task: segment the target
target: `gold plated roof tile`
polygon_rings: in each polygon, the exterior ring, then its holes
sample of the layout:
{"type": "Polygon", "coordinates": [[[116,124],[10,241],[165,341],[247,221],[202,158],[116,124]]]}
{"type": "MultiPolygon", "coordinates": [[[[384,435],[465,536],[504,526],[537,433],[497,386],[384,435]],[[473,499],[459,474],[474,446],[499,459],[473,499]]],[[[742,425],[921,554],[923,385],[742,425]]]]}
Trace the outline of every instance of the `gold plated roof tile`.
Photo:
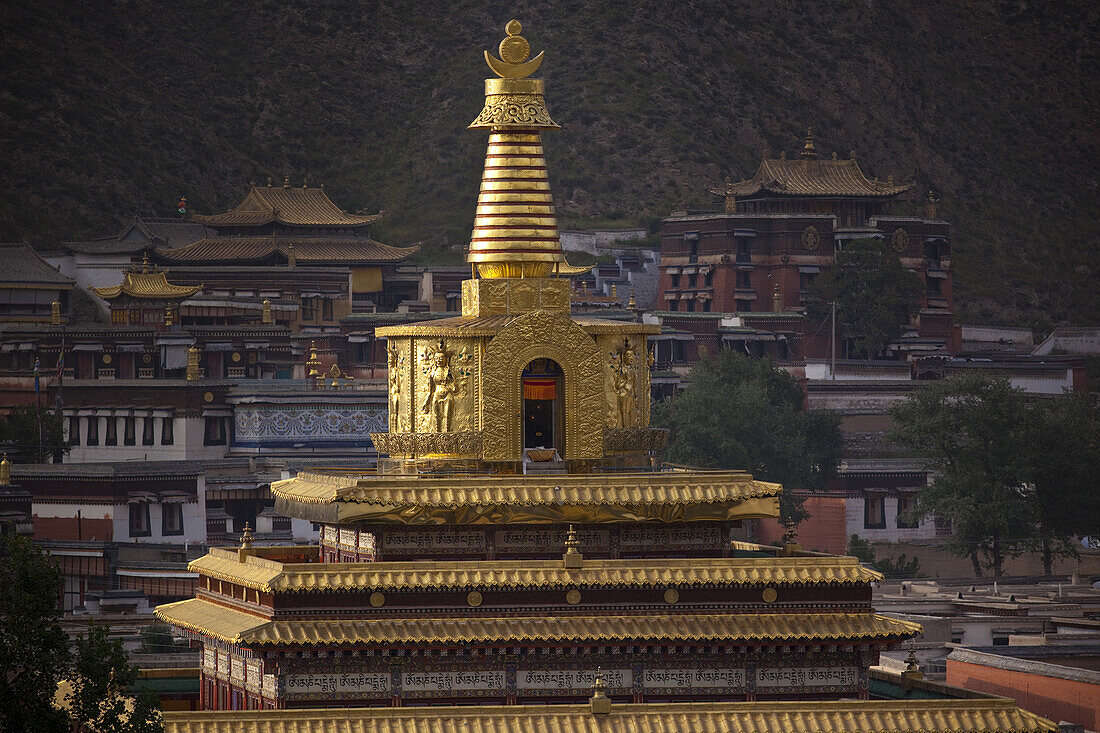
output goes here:
{"type": "Polygon", "coordinates": [[[214,215],[196,215],[192,217],[195,221],[214,226],[255,226],[276,222],[289,225],[308,226],[330,225],[335,226],[363,226],[381,219],[381,214],[367,215],[347,214],[334,204],[322,188],[294,187],[287,185],[279,187],[252,187],[244,199],[231,211],[214,215]]]}
{"type": "Polygon", "coordinates": [[[762,191],[782,195],[807,196],[890,197],[903,193],[910,188],[905,185],[895,185],[867,179],[855,160],[783,159],[764,159],[752,179],[731,183],[728,187],[712,188],[712,193],[722,196],[732,194],[739,197],[753,195],[762,191]]]}
{"type": "Polygon", "coordinates": [[[520,730],[547,733],[605,733],[609,731],[632,731],[636,733],[668,733],[672,731],[694,731],[698,733],[788,733],[792,731],[814,731],[818,733],[896,733],[900,731],[994,733],[1044,733],[1058,730],[1052,721],[1019,709],[1012,700],[998,699],[893,701],[882,700],[710,702],[613,704],[608,715],[593,715],[590,705],[538,705],[327,709],[291,709],[251,711],[164,712],[165,733],[312,733],[337,730],[341,733],[436,733],[447,730],[468,730],[483,733],[509,733],[520,730]]]}
{"type": "Polygon", "coordinates": [[[881,580],[883,575],[863,567],[853,558],[713,558],[622,560],[589,559],[581,569],[565,569],[559,560],[413,562],[329,563],[281,564],[249,556],[245,562],[212,553],[189,563],[189,571],[270,593],[369,590],[577,587],[644,587],[685,586],[858,584],[881,580]]]}
{"type": "Polygon", "coordinates": [[[134,298],[161,300],[181,300],[192,296],[201,291],[203,286],[184,286],[168,283],[164,271],[143,271],[136,269],[126,271],[122,282],[119,286],[99,287],[92,286],[91,290],[101,297],[107,300],[112,300],[124,294],[134,298]]]}

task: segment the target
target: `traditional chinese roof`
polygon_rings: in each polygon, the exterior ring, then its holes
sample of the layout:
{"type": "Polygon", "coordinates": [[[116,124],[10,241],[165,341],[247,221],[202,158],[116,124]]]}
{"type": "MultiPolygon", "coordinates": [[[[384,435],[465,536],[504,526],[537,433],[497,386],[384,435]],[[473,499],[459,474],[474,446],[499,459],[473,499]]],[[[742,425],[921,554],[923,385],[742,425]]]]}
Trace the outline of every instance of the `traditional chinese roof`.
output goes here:
{"type": "Polygon", "coordinates": [[[315,733],[319,731],[339,731],[343,733],[431,733],[466,730],[482,733],[511,733],[515,731],[539,731],[543,733],[606,733],[610,731],[630,731],[634,733],[669,733],[673,731],[693,731],[697,733],[788,733],[792,731],[815,731],[821,733],[898,733],[902,731],[923,731],[927,733],[1044,733],[1058,730],[1053,722],[1018,708],[1013,700],[1001,698],[896,701],[889,700],[779,701],[612,704],[609,714],[594,715],[590,705],[553,705],[390,707],[339,709],[289,709],[248,711],[164,712],[165,733],[315,733]]]}
{"type": "Polygon", "coordinates": [[[210,231],[202,224],[187,220],[163,218],[155,218],[136,216],[115,236],[97,238],[93,240],[64,242],[62,247],[75,253],[94,255],[133,254],[151,247],[177,248],[199,241],[210,231]]]}
{"type": "Polygon", "coordinates": [[[126,270],[121,284],[117,286],[101,287],[91,287],[90,289],[105,300],[112,300],[124,295],[137,299],[168,300],[182,300],[192,296],[201,291],[203,286],[183,286],[169,283],[163,270],[150,267],[147,260],[144,265],[126,270]]]}
{"type": "Polygon", "coordinates": [[[322,563],[282,563],[252,555],[239,562],[237,552],[216,549],[189,564],[189,571],[266,592],[284,593],[329,591],[431,589],[579,587],[639,587],[757,585],[825,585],[867,583],[883,579],[881,574],[863,567],[852,557],[829,557],[642,559],[587,559],[581,568],[567,569],[560,560],[482,561],[474,563],[454,561],[416,562],[322,563]]]}
{"type": "Polygon", "coordinates": [[[920,633],[920,625],[871,613],[713,614],[499,617],[387,618],[271,620],[197,598],[159,606],[155,612],[159,619],[191,632],[234,644],[283,646],[451,643],[518,642],[605,642],[630,640],[669,641],[765,640],[783,641],[877,639],[898,641],[920,633]]]}
{"type": "Polygon", "coordinates": [[[374,521],[405,524],[489,524],[575,522],[611,522],[721,520],[776,515],[781,485],[754,480],[748,473],[731,471],[665,471],[645,473],[602,474],[595,481],[591,475],[481,475],[441,478],[343,474],[313,471],[270,485],[280,513],[335,523],[357,521],[374,521]]]}
{"type": "Polygon", "coordinates": [[[0,244],[0,260],[3,264],[0,268],[0,285],[7,287],[21,287],[50,286],[54,289],[70,289],[75,281],[64,275],[41,258],[28,244],[0,244]]]}
{"type": "Polygon", "coordinates": [[[193,215],[193,220],[213,226],[258,226],[272,222],[292,226],[308,226],[361,227],[381,219],[382,214],[365,215],[349,214],[343,211],[332,202],[322,188],[292,187],[285,181],[283,187],[252,187],[244,199],[231,211],[214,215],[193,215]]]}
{"type": "Polygon", "coordinates": [[[294,260],[304,265],[321,263],[332,264],[377,264],[401,262],[417,252],[420,246],[400,248],[387,245],[366,237],[210,237],[181,248],[173,249],[162,248],[155,251],[159,260],[170,262],[260,263],[274,259],[280,262],[287,262],[293,253],[294,260]]]}
{"type": "Polygon", "coordinates": [[[902,194],[910,188],[906,185],[895,185],[867,179],[854,159],[844,160],[822,160],[815,158],[802,158],[797,160],[777,159],[764,159],[752,178],[710,190],[717,196],[733,195],[737,197],[753,196],[762,193],[791,196],[822,197],[886,198],[902,194]]]}

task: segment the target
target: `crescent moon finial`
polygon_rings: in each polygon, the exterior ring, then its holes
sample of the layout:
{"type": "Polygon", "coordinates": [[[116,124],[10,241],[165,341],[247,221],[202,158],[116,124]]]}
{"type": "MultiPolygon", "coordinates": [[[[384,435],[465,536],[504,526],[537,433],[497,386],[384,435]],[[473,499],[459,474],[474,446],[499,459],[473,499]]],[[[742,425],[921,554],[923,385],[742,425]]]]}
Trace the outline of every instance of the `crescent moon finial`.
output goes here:
{"type": "Polygon", "coordinates": [[[487,65],[499,76],[503,78],[522,78],[532,75],[539,67],[543,59],[543,52],[539,53],[534,59],[528,60],[530,53],[530,45],[520,34],[522,26],[518,20],[512,19],[505,26],[507,37],[500,42],[498,49],[500,55],[499,59],[491,55],[488,51],[484,52],[487,65]]]}

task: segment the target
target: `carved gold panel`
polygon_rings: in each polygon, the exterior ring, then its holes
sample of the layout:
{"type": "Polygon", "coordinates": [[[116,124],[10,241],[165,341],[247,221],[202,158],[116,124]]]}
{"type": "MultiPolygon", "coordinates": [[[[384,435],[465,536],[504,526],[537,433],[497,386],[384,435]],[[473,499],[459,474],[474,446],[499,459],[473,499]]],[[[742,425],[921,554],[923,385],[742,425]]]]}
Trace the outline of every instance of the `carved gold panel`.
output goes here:
{"type": "Polygon", "coordinates": [[[624,336],[602,336],[598,342],[605,359],[605,383],[604,392],[606,404],[606,425],[610,428],[629,430],[648,426],[650,402],[649,383],[649,355],[645,336],[640,334],[631,334],[624,336]]]}
{"type": "Polygon", "coordinates": [[[484,459],[496,461],[520,460],[522,451],[522,399],[521,374],[528,363],[539,358],[551,358],[562,367],[565,417],[564,458],[572,460],[597,460],[603,456],[603,428],[606,401],[604,395],[604,361],[594,339],[568,317],[540,310],[519,316],[488,343],[484,354],[482,386],[484,459]]]}
{"type": "Polygon", "coordinates": [[[411,340],[415,359],[415,372],[413,376],[415,402],[411,405],[414,419],[412,432],[435,433],[463,432],[474,429],[476,425],[478,349],[477,339],[419,337],[411,340]]]}
{"type": "Polygon", "coordinates": [[[462,286],[463,298],[463,316],[515,315],[537,310],[544,310],[567,315],[570,309],[569,282],[567,278],[540,277],[523,279],[515,278],[486,278],[464,281],[462,286]]]}

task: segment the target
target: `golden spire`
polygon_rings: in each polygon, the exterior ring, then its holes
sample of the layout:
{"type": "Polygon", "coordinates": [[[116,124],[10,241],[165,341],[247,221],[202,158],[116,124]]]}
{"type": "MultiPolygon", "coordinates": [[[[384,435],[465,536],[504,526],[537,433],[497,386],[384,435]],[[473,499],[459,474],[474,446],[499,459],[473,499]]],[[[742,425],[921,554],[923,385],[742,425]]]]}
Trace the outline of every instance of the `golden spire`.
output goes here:
{"type": "Polygon", "coordinates": [[[543,52],[529,60],[530,46],[520,34],[522,26],[513,19],[506,26],[507,37],[499,44],[500,59],[485,51],[486,62],[498,78],[485,79],[485,106],[469,129],[489,128],[490,135],[475,221],[467,260],[476,265],[482,278],[547,277],[563,259],[540,134],[541,129],[558,129],[545,107],[543,80],[527,78],[537,70],[543,59],[543,52]]]}
{"type": "Polygon", "coordinates": [[[812,127],[807,129],[805,144],[800,154],[803,159],[817,159],[817,153],[815,148],[812,127]]]}

